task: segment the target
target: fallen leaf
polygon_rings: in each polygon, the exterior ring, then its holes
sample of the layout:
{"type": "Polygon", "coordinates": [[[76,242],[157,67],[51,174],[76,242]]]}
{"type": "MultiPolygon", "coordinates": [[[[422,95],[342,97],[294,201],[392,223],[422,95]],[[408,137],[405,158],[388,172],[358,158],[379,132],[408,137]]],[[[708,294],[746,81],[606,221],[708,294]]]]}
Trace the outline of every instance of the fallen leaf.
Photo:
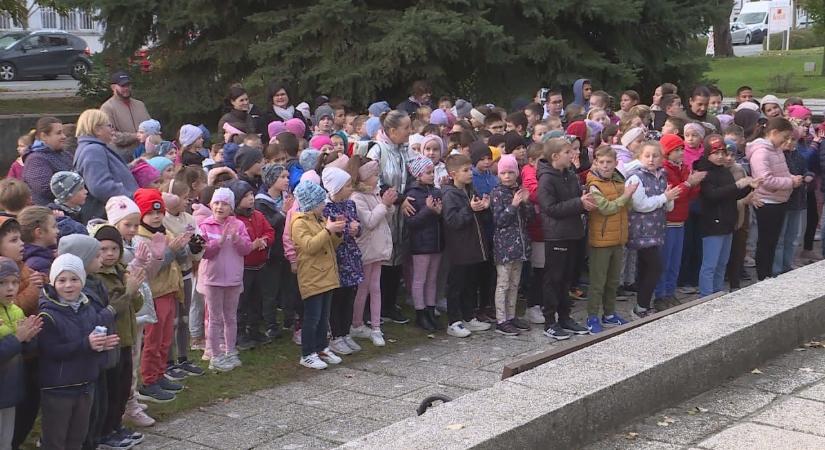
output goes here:
{"type": "Polygon", "coordinates": [[[706,408],[700,407],[698,406],[695,408],[697,412],[704,413],[708,412],[709,410],[706,408]]]}
{"type": "Polygon", "coordinates": [[[813,369],[808,367],[803,367],[805,368],[800,368],[799,371],[804,372],[813,372],[813,369]]]}
{"type": "Polygon", "coordinates": [[[427,338],[432,339],[436,338],[435,337],[435,335],[433,334],[429,334],[428,333],[427,338]]]}
{"type": "Polygon", "coordinates": [[[809,342],[804,344],[805,347],[812,348],[825,348],[825,344],[819,341],[811,341],[809,342]]]}
{"type": "Polygon", "coordinates": [[[751,371],[752,374],[762,374],[763,372],[757,368],[756,368],[751,371]]]}
{"type": "Polygon", "coordinates": [[[667,416],[664,416],[664,421],[671,424],[676,422],[676,420],[667,416]]]}
{"type": "Polygon", "coordinates": [[[635,440],[639,435],[638,433],[632,432],[628,432],[624,437],[629,440],[635,440]]]}
{"type": "Polygon", "coordinates": [[[661,427],[668,427],[670,424],[667,422],[657,422],[657,425],[661,427]]]}
{"type": "Polygon", "coordinates": [[[447,429],[452,430],[460,430],[464,428],[464,425],[462,424],[451,424],[447,426],[447,429]]]}
{"type": "Polygon", "coordinates": [[[397,340],[393,339],[387,339],[388,342],[393,343],[397,342],[397,340]]]}

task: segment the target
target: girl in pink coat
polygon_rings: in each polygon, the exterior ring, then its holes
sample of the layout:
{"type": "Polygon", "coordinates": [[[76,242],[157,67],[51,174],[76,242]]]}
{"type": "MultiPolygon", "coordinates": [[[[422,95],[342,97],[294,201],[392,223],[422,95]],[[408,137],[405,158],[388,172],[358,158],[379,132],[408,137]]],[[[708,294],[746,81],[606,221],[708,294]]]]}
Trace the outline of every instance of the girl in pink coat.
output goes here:
{"type": "Polygon", "coordinates": [[[206,333],[206,346],[211,354],[210,369],[225,372],[240,366],[241,362],[235,350],[237,330],[237,309],[240,295],[243,289],[244,256],[252,251],[252,245],[244,224],[231,215],[235,207],[235,200],[232,191],[226,188],[219,188],[214,192],[210,205],[212,216],[202,221],[199,226],[202,236],[206,242],[202,259],[198,271],[198,290],[204,297],[209,313],[209,318],[206,333]],[[225,348],[221,349],[222,341],[225,348]]]}

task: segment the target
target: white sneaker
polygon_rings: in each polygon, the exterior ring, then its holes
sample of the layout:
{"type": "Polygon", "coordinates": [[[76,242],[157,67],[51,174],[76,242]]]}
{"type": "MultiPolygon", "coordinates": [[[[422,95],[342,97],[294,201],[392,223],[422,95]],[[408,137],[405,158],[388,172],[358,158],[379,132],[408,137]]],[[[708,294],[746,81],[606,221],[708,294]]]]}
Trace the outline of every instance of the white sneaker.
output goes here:
{"type": "Polygon", "coordinates": [[[463,338],[468,336],[472,333],[463,325],[465,324],[461,321],[456,321],[447,328],[447,334],[454,337],[463,338]]]}
{"type": "Polygon", "coordinates": [[[533,324],[541,324],[545,323],[545,318],[543,314],[541,306],[537,305],[536,306],[528,307],[525,313],[525,319],[529,322],[533,324]]]}
{"type": "Polygon", "coordinates": [[[372,330],[365,325],[362,325],[358,327],[350,327],[350,336],[358,338],[369,339],[372,330]]]}
{"type": "Polygon", "coordinates": [[[491,328],[491,324],[478,321],[475,317],[471,321],[463,323],[464,327],[468,330],[472,332],[485,331],[489,330],[491,328]]]}
{"type": "Polygon", "coordinates": [[[332,351],[344,355],[350,355],[354,351],[349,347],[344,339],[339,337],[331,341],[329,347],[332,351]]]}
{"type": "Polygon", "coordinates": [[[309,355],[304,357],[299,360],[299,364],[305,367],[318,370],[324,369],[328,367],[326,363],[320,359],[317,353],[313,353],[309,355]]]}
{"type": "Polygon", "coordinates": [[[322,351],[318,352],[318,356],[325,362],[328,364],[340,364],[343,359],[338,356],[328,347],[322,351]]]}
{"type": "Polygon", "coordinates": [[[380,329],[378,330],[372,330],[370,333],[370,338],[374,346],[382,347],[385,346],[385,340],[384,340],[382,331],[380,329]]]}
{"type": "Polygon", "coordinates": [[[213,356],[210,361],[209,368],[211,370],[221,372],[227,372],[232,370],[235,368],[228,359],[227,355],[219,355],[217,356],[213,356]]]}
{"type": "Polygon", "coordinates": [[[361,346],[358,344],[356,342],[351,336],[348,335],[343,337],[343,339],[347,345],[353,352],[357,352],[362,350],[361,346]]]}

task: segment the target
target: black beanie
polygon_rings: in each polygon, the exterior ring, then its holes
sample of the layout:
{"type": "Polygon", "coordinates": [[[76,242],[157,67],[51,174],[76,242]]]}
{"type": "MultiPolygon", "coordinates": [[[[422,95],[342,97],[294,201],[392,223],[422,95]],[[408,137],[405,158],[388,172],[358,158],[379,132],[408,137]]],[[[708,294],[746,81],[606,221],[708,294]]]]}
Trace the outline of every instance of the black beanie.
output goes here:
{"type": "Polygon", "coordinates": [[[492,152],[487,144],[483,141],[474,141],[470,146],[470,158],[473,165],[474,166],[483,158],[486,156],[492,158],[492,152]]]}
{"type": "Polygon", "coordinates": [[[238,173],[244,173],[256,163],[263,160],[263,153],[258,149],[250,147],[242,147],[235,156],[235,165],[238,173]]]}
{"type": "Polygon", "coordinates": [[[104,225],[99,227],[93,236],[99,241],[112,241],[118,244],[122,253],[123,249],[123,242],[122,237],[118,230],[114,226],[108,225],[104,225]]]}

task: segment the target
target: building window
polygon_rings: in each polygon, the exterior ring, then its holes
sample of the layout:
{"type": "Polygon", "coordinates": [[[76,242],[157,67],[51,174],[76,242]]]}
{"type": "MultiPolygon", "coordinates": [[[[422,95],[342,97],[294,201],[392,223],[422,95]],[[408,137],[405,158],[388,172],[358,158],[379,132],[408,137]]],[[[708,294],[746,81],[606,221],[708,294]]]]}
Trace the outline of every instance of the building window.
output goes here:
{"type": "Polygon", "coordinates": [[[60,30],[72,31],[78,29],[78,21],[77,14],[73,11],[65,15],[60,15],[60,30]]]}
{"type": "Polygon", "coordinates": [[[40,12],[41,16],[41,22],[42,28],[47,29],[56,29],[58,25],[57,22],[57,15],[55,11],[51,9],[47,8],[43,8],[40,12]]]}
{"type": "Polygon", "coordinates": [[[0,30],[6,30],[10,29],[17,28],[17,24],[12,20],[11,16],[7,13],[0,13],[0,30]]]}

